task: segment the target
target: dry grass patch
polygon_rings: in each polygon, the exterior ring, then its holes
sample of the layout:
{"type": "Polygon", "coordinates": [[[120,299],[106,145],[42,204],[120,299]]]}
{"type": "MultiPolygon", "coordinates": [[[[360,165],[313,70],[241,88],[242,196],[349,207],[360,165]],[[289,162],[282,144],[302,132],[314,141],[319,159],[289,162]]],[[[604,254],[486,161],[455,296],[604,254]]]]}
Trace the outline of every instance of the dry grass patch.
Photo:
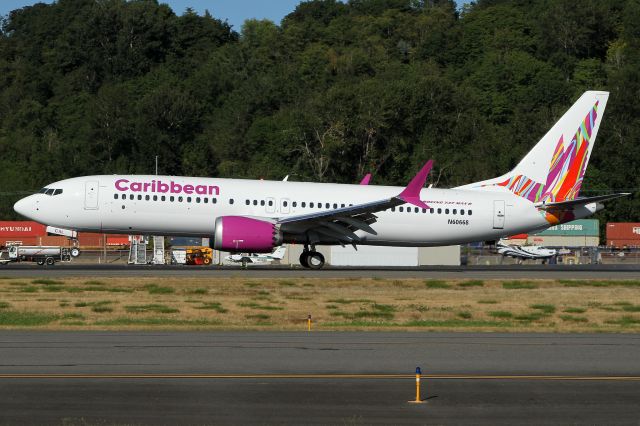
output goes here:
{"type": "Polygon", "coordinates": [[[223,328],[227,329],[274,328],[285,330],[305,330],[307,314],[313,315],[315,329],[395,329],[412,330],[425,329],[456,330],[555,331],[613,331],[640,332],[640,287],[624,282],[607,281],[606,285],[586,285],[582,279],[579,285],[549,280],[510,281],[494,280],[461,280],[309,279],[256,279],[249,281],[242,278],[168,278],[102,278],[98,281],[86,278],[72,278],[56,280],[22,280],[0,282],[0,312],[14,312],[0,322],[2,328],[22,327],[99,329],[104,328],[223,328]],[[32,322],[23,313],[36,315],[32,322]],[[45,291],[49,287],[59,291],[45,291]]]}

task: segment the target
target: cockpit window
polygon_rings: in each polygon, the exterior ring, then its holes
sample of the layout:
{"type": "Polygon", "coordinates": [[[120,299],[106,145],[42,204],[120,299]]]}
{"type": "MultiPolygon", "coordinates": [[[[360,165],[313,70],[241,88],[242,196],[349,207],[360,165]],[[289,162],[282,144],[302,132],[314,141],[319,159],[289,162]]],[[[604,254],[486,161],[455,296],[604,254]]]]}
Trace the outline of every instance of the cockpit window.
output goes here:
{"type": "Polygon", "coordinates": [[[47,195],[53,195],[54,191],[54,189],[50,189],[52,188],[48,189],[47,190],[45,193],[47,195]]]}
{"type": "Polygon", "coordinates": [[[47,190],[48,192],[48,188],[45,187],[43,188],[42,189],[37,192],[39,193],[46,193],[47,190]]]}
{"type": "Polygon", "coordinates": [[[63,193],[63,189],[48,188],[46,187],[38,191],[38,193],[47,195],[52,196],[58,195],[63,193]]]}
{"type": "Polygon", "coordinates": [[[61,189],[55,189],[54,194],[53,192],[54,197],[56,195],[62,194],[63,190],[61,189]]]}

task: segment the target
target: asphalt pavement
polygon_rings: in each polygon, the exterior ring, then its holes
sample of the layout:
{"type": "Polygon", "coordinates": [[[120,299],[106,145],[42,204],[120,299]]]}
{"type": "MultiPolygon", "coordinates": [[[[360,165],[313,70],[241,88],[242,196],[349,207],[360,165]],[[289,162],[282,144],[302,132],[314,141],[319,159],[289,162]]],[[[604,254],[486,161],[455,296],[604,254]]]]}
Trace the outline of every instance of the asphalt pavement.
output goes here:
{"type": "Polygon", "coordinates": [[[0,424],[408,424],[640,424],[640,336],[628,334],[584,334],[420,333],[314,332],[310,333],[242,332],[31,332],[7,331],[0,334],[0,424]],[[421,405],[406,402],[415,397],[415,366],[422,367],[421,405]]]}

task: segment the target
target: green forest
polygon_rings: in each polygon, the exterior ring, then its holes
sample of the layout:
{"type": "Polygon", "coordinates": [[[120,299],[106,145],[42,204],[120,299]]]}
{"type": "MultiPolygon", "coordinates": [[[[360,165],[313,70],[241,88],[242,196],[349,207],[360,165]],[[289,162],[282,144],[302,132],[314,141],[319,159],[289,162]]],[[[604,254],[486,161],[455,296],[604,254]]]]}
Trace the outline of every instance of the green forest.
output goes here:
{"type": "MultiPolygon", "coordinates": [[[[639,189],[640,129],[640,0],[519,0],[507,1],[483,0],[463,5],[448,0],[315,0],[302,2],[279,23],[263,20],[246,20],[241,28],[233,28],[212,9],[201,16],[190,10],[176,11],[156,0],[60,0],[13,11],[0,20],[0,218],[13,219],[12,202],[52,181],[80,175],[122,173],[153,173],[157,154],[160,174],[276,179],[355,183],[367,172],[373,172],[373,184],[405,184],[428,158],[436,161],[428,183],[447,188],[503,174],[521,158],[586,89],[609,90],[611,94],[581,193],[585,195],[639,189]]],[[[635,195],[612,203],[599,216],[601,220],[637,221],[640,199],[635,195]]]]}

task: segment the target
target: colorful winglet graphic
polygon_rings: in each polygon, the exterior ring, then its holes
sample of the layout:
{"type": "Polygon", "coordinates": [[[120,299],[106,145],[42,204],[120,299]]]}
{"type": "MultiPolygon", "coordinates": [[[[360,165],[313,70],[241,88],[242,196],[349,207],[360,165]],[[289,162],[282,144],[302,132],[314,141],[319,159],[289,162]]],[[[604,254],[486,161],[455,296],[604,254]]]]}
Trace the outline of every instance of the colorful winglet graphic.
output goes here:
{"type": "Polygon", "coordinates": [[[420,193],[425,184],[427,177],[431,170],[433,165],[433,160],[429,160],[423,167],[414,177],[405,188],[397,197],[403,201],[421,208],[429,208],[429,206],[420,200],[420,193]]]}
{"type": "Polygon", "coordinates": [[[372,176],[371,173],[367,173],[363,178],[360,183],[360,185],[368,185],[370,181],[372,176]]]}

